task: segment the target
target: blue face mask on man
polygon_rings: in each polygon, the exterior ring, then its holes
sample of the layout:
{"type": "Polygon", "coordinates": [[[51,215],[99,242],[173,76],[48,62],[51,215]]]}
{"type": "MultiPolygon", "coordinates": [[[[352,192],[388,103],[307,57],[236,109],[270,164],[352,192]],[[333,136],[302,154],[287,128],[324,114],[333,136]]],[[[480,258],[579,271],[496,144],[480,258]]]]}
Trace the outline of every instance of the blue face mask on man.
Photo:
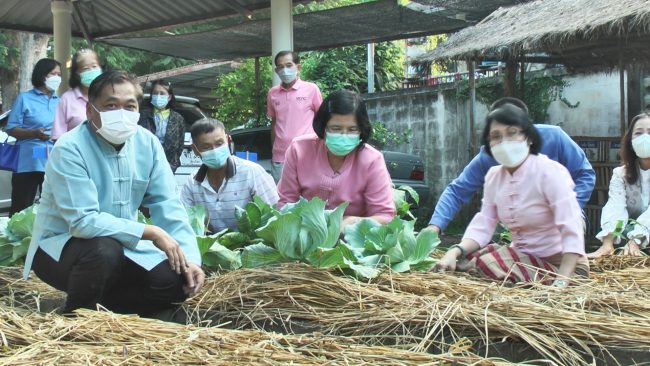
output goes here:
{"type": "Polygon", "coordinates": [[[226,144],[214,149],[206,151],[200,153],[203,163],[209,168],[214,169],[218,169],[222,167],[226,164],[227,160],[230,155],[229,145],[226,144]]]}

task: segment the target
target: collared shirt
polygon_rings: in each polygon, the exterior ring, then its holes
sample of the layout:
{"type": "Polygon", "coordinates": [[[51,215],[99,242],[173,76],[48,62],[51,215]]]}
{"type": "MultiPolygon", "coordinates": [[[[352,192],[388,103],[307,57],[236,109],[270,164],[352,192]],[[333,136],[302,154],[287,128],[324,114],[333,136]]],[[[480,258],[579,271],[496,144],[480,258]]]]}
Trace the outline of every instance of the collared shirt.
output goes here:
{"type": "Polygon", "coordinates": [[[285,158],[285,152],[294,137],[313,133],[313,119],[322,102],[322,97],[319,89],[316,84],[297,79],[291,87],[286,89],[280,85],[275,86],[270,89],[267,96],[267,115],[271,118],[275,118],[275,139],[273,147],[272,162],[284,162],[285,158]]]}
{"type": "Polygon", "coordinates": [[[177,195],[174,178],[166,160],[162,147],[153,134],[140,127],[135,135],[129,138],[119,151],[96,134],[91,128],[89,122],[84,122],[77,128],[65,134],[59,139],[52,152],[46,170],[42,196],[34,224],[32,240],[27,254],[24,276],[28,275],[35,252],[39,247],[58,262],[65,245],[71,237],[86,239],[103,236],[111,237],[122,243],[126,256],[148,271],[167,258],[151,241],[141,240],[145,225],[137,222],[138,208],[142,205],[149,209],[153,222],[165,231],[179,243],[188,261],[201,265],[201,259],[195,235],[190,226],[186,211],[177,195]]]}
{"type": "Polygon", "coordinates": [[[511,231],[513,247],[527,254],[542,258],[561,253],[585,254],[581,210],[575,197],[574,184],[565,167],[543,155],[531,155],[512,174],[501,165],[490,168],[486,176],[481,211],[474,216],[465,233],[463,239],[472,239],[482,247],[489,244],[497,224],[501,222],[511,231]]]}
{"type": "MultiPolygon", "coordinates": [[[[619,220],[623,222],[625,228],[629,219],[634,219],[638,224],[632,225],[632,230],[627,233],[627,238],[643,238],[642,246],[647,246],[650,233],[650,170],[645,170],[639,169],[639,175],[637,181],[633,184],[629,184],[625,177],[626,171],[625,166],[614,168],[609,187],[608,201],[602,209],[601,218],[601,231],[595,236],[600,240],[614,231],[619,220]]],[[[616,242],[620,242],[620,238],[615,238],[616,242]]]]}
{"type": "Polygon", "coordinates": [[[75,87],[64,92],[60,99],[60,102],[56,112],[52,129],[52,139],[57,140],[61,135],[74,128],[87,119],[86,110],[88,100],[86,96],[84,96],[79,87],[75,87]]]}
{"type": "MultiPolygon", "coordinates": [[[[244,207],[256,195],[269,204],[274,205],[278,200],[278,195],[274,180],[260,165],[231,155],[230,160],[233,164],[230,178],[226,177],[216,192],[208,181],[207,175],[195,173],[191,174],[181,191],[181,199],[185,206],[189,207],[201,204],[205,207],[209,214],[211,230],[215,232],[220,231],[226,228],[237,229],[237,222],[235,216],[235,207],[244,207]]],[[[203,166],[199,170],[207,170],[207,167],[203,166]]]]}
{"type": "MultiPolygon", "coordinates": [[[[577,199],[581,207],[585,206],[589,200],[595,183],[595,173],[584,152],[560,127],[550,125],[536,124],[535,126],[540,135],[542,142],[540,153],[565,166],[568,170],[575,184],[575,191],[577,195],[577,199]]],[[[498,165],[495,159],[488,155],[482,145],[480,151],[464,169],[461,174],[448,185],[439,198],[429,224],[435,225],[444,230],[463,204],[467,204],[483,185],[487,171],[492,167],[498,165]]]]}
{"type": "MultiPolygon", "coordinates": [[[[17,97],[14,103],[7,123],[6,130],[8,132],[14,128],[35,129],[42,128],[46,130],[51,130],[59,99],[54,93],[51,97],[34,87],[34,89],[21,93],[17,97]]],[[[20,152],[17,173],[26,172],[44,172],[47,159],[43,158],[34,158],[35,150],[48,148],[48,142],[35,138],[17,139],[15,144],[20,146],[20,152]]]]}
{"type": "Polygon", "coordinates": [[[345,156],[345,161],[338,171],[333,170],[327,157],[327,148],[323,140],[314,134],[295,138],[287,151],[283,174],[278,186],[280,198],[279,205],[298,201],[301,196],[307,199],[318,197],[327,201],[327,208],[332,209],[347,201],[349,205],[343,215],[365,217],[378,216],[392,219],[397,212],[393,201],[391,179],[385,164],[383,154],[367,144],[361,149],[357,149],[345,156]]]}
{"type": "Polygon", "coordinates": [[[164,142],[170,115],[170,109],[162,110],[154,109],[154,121],[156,128],[155,133],[159,140],[162,145],[164,142]]]}

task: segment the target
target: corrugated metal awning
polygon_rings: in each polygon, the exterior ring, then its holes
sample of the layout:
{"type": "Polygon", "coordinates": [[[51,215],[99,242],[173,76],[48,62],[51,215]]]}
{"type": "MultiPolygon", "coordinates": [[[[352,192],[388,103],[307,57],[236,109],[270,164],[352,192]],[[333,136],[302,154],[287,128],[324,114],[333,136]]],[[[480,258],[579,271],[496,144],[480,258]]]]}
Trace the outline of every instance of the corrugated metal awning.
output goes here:
{"type": "MultiPolygon", "coordinates": [[[[72,30],[73,36],[84,37],[84,27],[90,39],[94,39],[181,25],[196,22],[236,15],[270,7],[270,0],[230,0],[226,1],[202,0],[72,0],[74,8],[72,30]]],[[[1,0],[0,5],[0,29],[5,29],[52,34],[53,20],[50,0],[1,0]]],[[[308,2],[308,0],[293,0],[294,4],[308,2]]]]}

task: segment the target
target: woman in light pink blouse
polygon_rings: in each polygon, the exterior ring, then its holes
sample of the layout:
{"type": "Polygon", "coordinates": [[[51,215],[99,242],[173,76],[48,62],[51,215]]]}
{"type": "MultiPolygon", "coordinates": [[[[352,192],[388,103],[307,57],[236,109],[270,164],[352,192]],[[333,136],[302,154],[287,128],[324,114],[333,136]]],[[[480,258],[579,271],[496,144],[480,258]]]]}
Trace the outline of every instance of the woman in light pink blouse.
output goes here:
{"type": "Polygon", "coordinates": [[[301,196],[307,199],[319,197],[327,202],[327,208],[332,209],[346,201],[350,203],[345,212],[343,226],[354,223],[363,218],[372,218],[381,223],[387,223],[395,216],[396,212],[392,196],[391,180],[382,153],[367,144],[372,132],[365,104],[359,94],[344,89],[332,93],[324,100],[314,118],[313,125],[315,135],[306,135],[295,138],[286,152],[284,170],[278,188],[280,198],[279,205],[298,201],[301,196]]]}
{"type": "Polygon", "coordinates": [[[465,270],[495,279],[513,282],[553,281],[553,286],[566,287],[573,276],[587,276],[589,268],[585,253],[584,239],[581,210],[577,202],[572,179],[565,167],[539,153],[541,138],[529,119],[526,112],[509,103],[491,112],[487,117],[482,139],[487,153],[500,164],[491,168],[485,177],[484,194],[481,210],[470,223],[460,244],[452,246],[438,264],[438,270],[465,270]],[[499,221],[512,233],[512,242],[509,246],[490,245],[492,236],[499,221]]]}
{"type": "Polygon", "coordinates": [[[91,83],[94,79],[102,73],[99,57],[93,50],[87,49],[80,49],[74,55],[71,62],[71,67],[69,81],[70,89],[62,94],[55,116],[51,134],[52,140],[56,140],[62,135],[75,127],[87,119],[86,114],[86,105],[88,101],[88,90],[91,83]]]}

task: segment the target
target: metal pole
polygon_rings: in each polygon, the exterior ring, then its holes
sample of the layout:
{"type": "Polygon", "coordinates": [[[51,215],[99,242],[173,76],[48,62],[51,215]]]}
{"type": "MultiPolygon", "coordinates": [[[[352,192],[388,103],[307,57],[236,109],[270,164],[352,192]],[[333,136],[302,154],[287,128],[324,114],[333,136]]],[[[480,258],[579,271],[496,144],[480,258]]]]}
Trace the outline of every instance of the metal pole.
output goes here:
{"type": "Polygon", "coordinates": [[[260,96],[261,88],[260,65],[260,58],[256,56],[255,61],[255,88],[256,110],[256,125],[258,126],[260,125],[261,109],[261,105],[260,96]]]}
{"type": "Polygon", "coordinates": [[[374,76],[375,67],[374,63],[375,47],[374,43],[369,43],[367,46],[367,93],[374,93],[375,89],[374,76]]]}
{"type": "MultiPolygon", "coordinates": [[[[279,51],[290,50],[294,50],[293,45],[293,28],[292,5],[292,0],[271,0],[271,21],[272,59],[279,51]]],[[[279,85],[281,82],[277,74],[273,73],[273,85],[279,85]]]]}

